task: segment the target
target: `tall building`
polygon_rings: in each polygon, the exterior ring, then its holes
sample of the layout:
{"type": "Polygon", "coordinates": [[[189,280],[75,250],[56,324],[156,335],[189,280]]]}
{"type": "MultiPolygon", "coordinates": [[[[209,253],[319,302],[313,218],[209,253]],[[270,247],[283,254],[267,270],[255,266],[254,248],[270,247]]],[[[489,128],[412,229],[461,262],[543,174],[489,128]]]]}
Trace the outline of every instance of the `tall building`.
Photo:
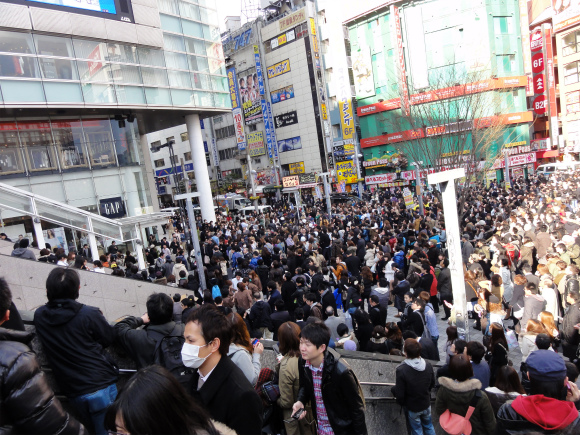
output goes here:
{"type": "MultiPolygon", "coordinates": [[[[146,134],[185,123],[185,128],[178,131],[188,135],[192,165],[200,192],[209,192],[209,179],[199,118],[229,112],[230,104],[215,2],[210,0],[198,1],[174,0],[105,0],[58,5],[50,0],[0,0],[0,182],[5,183],[79,208],[110,217],[134,216],[158,209],[158,201],[153,199],[156,191],[146,134]]],[[[33,232],[31,219],[3,209],[1,216],[4,232],[13,235],[33,232]]],[[[201,195],[202,213],[207,220],[215,220],[210,194],[201,195]]],[[[78,233],[66,229],[67,243],[74,243],[78,233]]],[[[51,223],[42,221],[43,228],[51,228],[51,223]]]]}
{"type": "MultiPolygon", "coordinates": [[[[470,140],[467,126],[461,126],[462,119],[454,119],[452,112],[448,122],[456,127],[432,125],[423,125],[413,130],[404,127],[404,122],[398,122],[403,128],[394,131],[385,126],[397,125],[396,120],[407,116],[409,105],[430,104],[437,111],[436,99],[448,99],[455,89],[469,84],[452,82],[436,89],[442,77],[465,77],[467,72],[476,71],[483,77],[489,77],[485,91],[498,100],[499,113],[490,113],[486,116],[501,115],[506,126],[502,136],[494,144],[489,154],[509,147],[515,166],[531,169],[536,155],[531,155],[529,131],[531,113],[527,111],[526,91],[527,79],[524,74],[518,0],[510,0],[501,2],[435,0],[390,2],[344,21],[347,28],[345,42],[349,65],[349,77],[354,89],[355,100],[349,110],[358,114],[360,129],[360,142],[364,159],[367,185],[389,186],[407,184],[415,178],[413,162],[399,158],[397,143],[412,142],[413,138],[455,134],[459,131],[466,131],[466,140],[470,140]]],[[[451,156],[456,151],[450,149],[451,156]]]]}

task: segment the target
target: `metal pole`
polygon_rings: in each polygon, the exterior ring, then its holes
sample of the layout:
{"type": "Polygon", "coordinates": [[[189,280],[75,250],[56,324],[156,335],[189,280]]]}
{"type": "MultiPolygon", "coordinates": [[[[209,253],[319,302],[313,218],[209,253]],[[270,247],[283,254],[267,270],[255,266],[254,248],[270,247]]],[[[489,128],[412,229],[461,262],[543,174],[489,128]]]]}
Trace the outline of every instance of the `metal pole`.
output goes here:
{"type": "Polygon", "coordinates": [[[330,173],[329,172],[320,174],[320,178],[322,176],[324,185],[326,201],[327,211],[329,219],[329,222],[332,218],[331,209],[330,188],[330,180],[326,177],[330,177],[330,173]]]}
{"type": "Polygon", "coordinates": [[[506,150],[504,154],[505,168],[505,188],[506,190],[511,189],[511,180],[509,170],[509,160],[508,151],[506,150]]]}
{"type": "MultiPolygon", "coordinates": [[[[252,191],[252,196],[256,198],[256,190],[255,183],[253,177],[251,159],[251,157],[248,153],[247,157],[248,165],[248,175],[250,179],[252,191]]],[[[255,209],[256,214],[259,214],[258,202],[254,199],[253,201],[255,209]]]]}
{"type": "MultiPolygon", "coordinates": [[[[355,139],[354,141],[354,151],[355,149],[354,158],[355,165],[356,167],[357,179],[361,179],[359,160],[358,147],[355,139]]],[[[358,181],[357,182],[358,197],[362,199],[362,193],[363,187],[362,182],[358,181]]]]}
{"type": "Polygon", "coordinates": [[[416,180],[416,192],[418,197],[419,205],[420,212],[421,216],[424,216],[424,207],[422,193],[422,186],[420,178],[420,172],[418,167],[417,166],[415,170],[416,180]]]}

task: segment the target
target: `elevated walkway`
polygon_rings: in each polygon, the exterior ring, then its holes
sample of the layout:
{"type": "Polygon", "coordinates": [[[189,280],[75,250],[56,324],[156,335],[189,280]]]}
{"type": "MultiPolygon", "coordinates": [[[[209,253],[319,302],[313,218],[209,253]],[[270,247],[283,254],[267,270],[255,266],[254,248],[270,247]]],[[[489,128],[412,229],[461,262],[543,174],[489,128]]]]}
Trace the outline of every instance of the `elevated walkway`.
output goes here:
{"type": "Polygon", "coordinates": [[[138,259],[140,269],[145,269],[145,264],[142,249],[142,244],[140,227],[157,225],[166,223],[172,212],[157,212],[118,219],[110,219],[97,214],[86,211],[6,184],[0,182],[0,211],[7,210],[18,216],[28,216],[32,218],[35,238],[38,247],[45,247],[45,240],[41,224],[42,220],[67,228],[83,232],[88,234],[89,245],[93,256],[93,260],[98,260],[99,254],[96,237],[124,242],[133,242],[138,259]]]}

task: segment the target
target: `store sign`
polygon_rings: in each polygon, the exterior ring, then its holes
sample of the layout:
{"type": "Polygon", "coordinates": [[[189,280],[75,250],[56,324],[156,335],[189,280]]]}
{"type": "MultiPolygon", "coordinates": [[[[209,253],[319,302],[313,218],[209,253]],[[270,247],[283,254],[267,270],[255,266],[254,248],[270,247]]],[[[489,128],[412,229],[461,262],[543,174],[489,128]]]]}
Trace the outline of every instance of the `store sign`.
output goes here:
{"type": "Polygon", "coordinates": [[[121,197],[116,197],[112,198],[104,199],[99,200],[100,215],[111,219],[116,219],[124,217],[126,214],[124,203],[121,197]]]}
{"type": "Polygon", "coordinates": [[[369,185],[376,184],[394,182],[397,178],[397,174],[395,173],[390,173],[386,174],[383,174],[370,176],[366,176],[365,179],[365,184],[369,185]]]}
{"type": "MultiPolygon", "coordinates": [[[[414,169],[409,171],[404,171],[400,173],[400,178],[407,181],[411,181],[416,180],[417,173],[414,169]]],[[[420,179],[424,179],[428,177],[426,176],[429,174],[435,173],[435,169],[434,168],[430,168],[427,170],[421,170],[419,171],[419,175],[420,179]]]]}
{"type": "Polygon", "coordinates": [[[305,174],[304,162],[299,162],[295,163],[290,163],[289,166],[289,171],[291,175],[301,174],[305,174]]]}
{"type": "Polygon", "coordinates": [[[269,123],[271,129],[272,139],[272,148],[274,157],[278,158],[278,150],[276,137],[273,119],[271,104],[267,102],[268,115],[269,123]]]}
{"type": "Polygon", "coordinates": [[[293,41],[296,39],[295,35],[295,31],[296,30],[292,29],[287,32],[286,33],[273,38],[270,40],[270,44],[271,50],[275,50],[281,46],[293,41]]]}
{"type": "Polygon", "coordinates": [[[302,8],[294,13],[282,18],[278,21],[279,25],[279,31],[283,31],[300,23],[306,20],[306,8],[302,8]]]}
{"type": "Polygon", "coordinates": [[[363,163],[363,167],[368,168],[384,167],[385,166],[392,161],[389,159],[379,159],[377,160],[364,161],[363,163]]]}
{"type": "Polygon", "coordinates": [[[306,174],[299,174],[299,184],[302,185],[316,184],[317,180],[316,179],[316,175],[312,173],[308,173],[306,174]]]}
{"type": "Polygon", "coordinates": [[[284,189],[285,188],[292,187],[296,187],[300,185],[299,175],[293,175],[291,176],[283,177],[283,181],[282,179],[284,189]]]}
{"type": "Polygon", "coordinates": [[[228,84],[229,89],[230,97],[232,105],[232,109],[236,109],[240,107],[241,104],[239,95],[238,84],[235,70],[234,68],[230,68],[226,70],[227,74],[228,84]]]}
{"type": "Polygon", "coordinates": [[[265,100],[262,98],[261,103],[262,115],[263,117],[266,135],[266,141],[267,145],[268,155],[271,160],[273,159],[273,149],[276,145],[273,139],[273,127],[270,122],[268,111],[268,107],[265,100]]]}
{"type": "Polygon", "coordinates": [[[552,23],[554,26],[554,31],[557,32],[568,28],[580,22],[580,5],[577,1],[563,0],[552,0],[552,4],[554,13],[552,16],[552,23]]]}
{"type": "Polygon", "coordinates": [[[337,180],[339,183],[344,182],[348,184],[356,183],[358,178],[357,175],[356,166],[353,161],[347,161],[343,162],[336,162],[336,168],[337,180]]]}
{"type": "Polygon", "coordinates": [[[239,150],[244,152],[246,148],[245,133],[244,122],[243,120],[242,109],[239,107],[232,111],[234,122],[235,131],[237,144],[239,150]]]}
{"type": "Polygon", "coordinates": [[[532,52],[536,52],[542,50],[543,46],[543,36],[541,30],[538,29],[533,32],[530,36],[530,47],[532,52]]]}
{"type": "Polygon", "coordinates": [[[277,63],[267,68],[267,72],[268,78],[273,78],[279,76],[288,72],[291,70],[290,66],[290,62],[288,58],[285,60],[277,63]]]}
{"type": "Polygon", "coordinates": [[[548,107],[548,100],[546,96],[547,95],[537,95],[533,102],[533,107],[534,113],[540,116],[546,114],[548,107]]]}
{"type": "MultiPolygon", "coordinates": [[[[527,154],[522,154],[510,156],[508,157],[509,167],[515,166],[524,165],[536,162],[536,152],[532,152],[527,154]]],[[[496,160],[491,168],[496,169],[505,168],[505,158],[501,158],[496,160]]]]}
{"type": "Polygon", "coordinates": [[[505,152],[509,155],[515,155],[519,154],[530,153],[532,150],[530,145],[524,145],[522,146],[518,146],[511,148],[506,149],[505,152]]]}
{"type": "Polygon", "coordinates": [[[321,106],[321,112],[323,120],[328,120],[328,116],[326,104],[322,103],[321,106]]]}
{"type": "Polygon", "coordinates": [[[270,91],[272,104],[274,104],[294,98],[294,90],[293,85],[290,85],[283,88],[274,91],[270,91]]]}
{"type": "Polygon", "coordinates": [[[263,140],[263,132],[255,132],[247,134],[247,138],[248,156],[255,157],[263,155],[266,153],[263,140]]]}
{"type": "Polygon", "coordinates": [[[401,142],[425,137],[424,134],[423,129],[413,129],[415,130],[410,130],[399,132],[363,139],[361,139],[360,144],[362,148],[366,148],[374,146],[401,142]]]}
{"type": "Polygon", "coordinates": [[[397,6],[391,5],[390,8],[393,17],[395,28],[392,34],[395,39],[395,47],[398,60],[399,80],[402,96],[401,104],[403,111],[406,116],[410,116],[409,97],[405,60],[401,27],[399,9],[397,6]]]}
{"type": "Polygon", "coordinates": [[[342,138],[345,140],[353,139],[355,130],[354,126],[354,122],[352,109],[352,105],[350,101],[339,102],[339,108],[341,119],[342,138]]]}
{"type": "Polygon", "coordinates": [[[214,160],[214,165],[219,166],[220,161],[219,159],[219,155],[217,147],[216,139],[213,136],[211,140],[212,144],[212,152],[214,160]]]}
{"type": "Polygon", "coordinates": [[[259,91],[260,95],[264,95],[265,94],[265,90],[263,74],[260,57],[259,49],[260,48],[256,45],[253,46],[254,50],[254,57],[256,68],[256,75],[257,73],[259,91]]]}
{"type": "Polygon", "coordinates": [[[298,123],[297,114],[296,110],[288,113],[275,116],[274,119],[275,126],[276,128],[280,128],[292,125],[298,123]]]}
{"type": "Polygon", "coordinates": [[[385,101],[376,103],[370,105],[358,107],[357,109],[357,113],[358,117],[370,115],[376,113],[397,109],[401,107],[401,102],[399,98],[389,100],[385,101]]]}
{"type": "Polygon", "coordinates": [[[530,143],[531,150],[534,151],[544,150],[551,149],[551,145],[549,137],[545,139],[541,139],[531,140],[530,143]]]}
{"type": "Polygon", "coordinates": [[[314,18],[310,18],[309,20],[310,24],[310,31],[312,35],[316,35],[316,27],[314,18]]]}
{"type": "Polygon", "coordinates": [[[543,55],[541,52],[533,55],[532,60],[532,71],[535,75],[544,71],[544,62],[543,55]]]}

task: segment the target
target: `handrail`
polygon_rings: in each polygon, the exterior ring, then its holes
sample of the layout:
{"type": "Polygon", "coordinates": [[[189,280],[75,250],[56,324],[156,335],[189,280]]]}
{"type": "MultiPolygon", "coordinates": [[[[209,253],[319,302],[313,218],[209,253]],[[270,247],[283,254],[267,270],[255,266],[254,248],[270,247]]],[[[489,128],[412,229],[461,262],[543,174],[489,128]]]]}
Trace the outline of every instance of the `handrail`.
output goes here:
{"type": "Polygon", "coordinates": [[[358,383],[362,385],[381,386],[395,386],[395,383],[390,383],[372,382],[360,382],[358,383]]]}

